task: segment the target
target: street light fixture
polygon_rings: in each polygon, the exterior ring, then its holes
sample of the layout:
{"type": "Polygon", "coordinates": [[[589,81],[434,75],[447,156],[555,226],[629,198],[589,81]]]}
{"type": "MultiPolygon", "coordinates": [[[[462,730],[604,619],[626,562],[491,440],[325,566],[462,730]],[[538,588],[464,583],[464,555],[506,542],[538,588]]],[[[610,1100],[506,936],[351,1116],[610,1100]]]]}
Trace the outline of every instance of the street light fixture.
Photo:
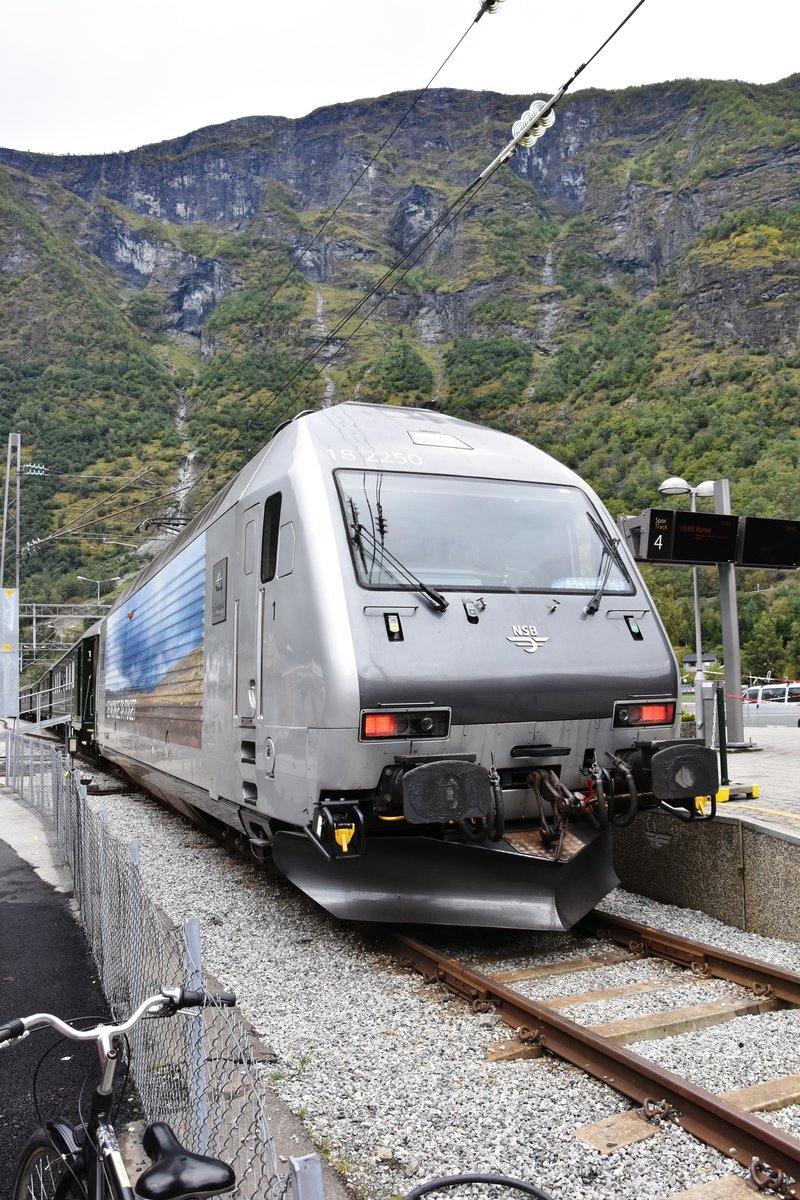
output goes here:
{"type": "MultiPolygon", "coordinates": [[[[698,736],[704,736],[703,686],[704,680],[699,580],[699,569],[695,565],[692,569],[696,652],[696,669],[694,686],[695,696],[695,716],[698,736]]],[[[696,497],[706,498],[714,496],[714,481],[706,480],[694,488],[682,477],[669,477],[659,485],[659,493],[666,496],[686,494],[690,495],[690,512],[696,512],[696,497]]]]}
{"type": "Polygon", "coordinates": [[[123,578],[118,576],[111,577],[107,577],[100,579],[96,579],[77,575],[76,578],[82,581],[96,584],[97,588],[97,604],[100,605],[101,584],[107,582],[118,582],[123,578]]]}

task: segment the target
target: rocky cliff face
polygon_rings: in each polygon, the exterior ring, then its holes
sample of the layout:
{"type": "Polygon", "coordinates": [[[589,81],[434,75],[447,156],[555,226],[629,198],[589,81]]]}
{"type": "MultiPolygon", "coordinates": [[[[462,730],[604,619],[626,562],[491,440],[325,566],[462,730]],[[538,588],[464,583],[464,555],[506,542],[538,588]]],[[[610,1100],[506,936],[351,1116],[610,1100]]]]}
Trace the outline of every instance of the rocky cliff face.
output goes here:
{"type": "MultiPolygon", "coordinates": [[[[298,121],[258,117],[197,131],[183,138],[119,155],[50,157],[0,149],[0,162],[13,171],[52,182],[90,205],[97,217],[78,241],[134,289],[152,281],[164,290],[174,328],[197,331],[218,300],[242,282],[229,265],[182,251],[169,234],[173,227],[210,226],[236,233],[258,230],[296,250],[309,239],[301,220],[287,228],[270,204],[270,186],[280,185],[288,211],[300,218],[332,209],[361,175],[342,209],[351,227],[347,235],[325,233],[299,265],[312,282],[334,281],[341,262],[390,260],[392,250],[403,253],[447,206],[447,196],[493,157],[525,103],[524,98],[434,90],[393,138],[390,149],[367,169],[374,147],[407,106],[407,96],[397,96],[322,109],[298,121]],[[97,207],[107,201],[151,222],[146,233],[97,207]],[[153,223],[164,226],[164,239],[154,236],[153,223]]],[[[520,149],[511,164],[517,215],[544,210],[559,218],[583,216],[594,222],[596,249],[608,282],[632,276],[640,293],[647,293],[677,262],[703,229],[731,209],[786,204],[792,200],[800,153],[797,145],[743,145],[737,162],[719,171],[692,172],[710,133],[702,85],[686,83],[634,90],[618,96],[586,91],[564,101],[553,130],[529,149],[520,149]],[[639,166],[670,145],[678,168],[669,182],[645,177],[639,166]]],[[[425,259],[428,265],[450,261],[462,230],[452,226],[425,259]]],[[[792,318],[781,319],[782,342],[792,342],[792,318]]],[[[489,209],[498,199],[494,182],[481,195],[489,209]]],[[[460,322],[450,323],[443,310],[444,336],[455,336],[460,322]]],[[[792,106],[795,89],[787,89],[786,107],[792,106]]],[[[742,321],[733,322],[741,337],[742,321]]]]}
{"type": "Polygon", "coordinates": [[[800,348],[796,179],[800,162],[800,76],[769,87],[684,81],[615,93],[583,91],[562,101],[553,127],[529,149],[521,149],[431,241],[419,241],[502,147],[529,98],[442,90],[426,94],[374,162],[372,156],[409,107],[410,96],[398,95],[322,109],[298,121],[275,117],[250,117],[123,154],[51,157],[0,149],[0,181],[11,217],[0,226],[0,272],[18,301],[0,306],[6,329],[21,325],[4,350],[14,362],[41,356],[41,327],[60,320],[34,311],[46,301],[24,297],[57,245],[67,275],[76,272],[162,362],[170,361],[169,338],[196,346],[195,368],[224,348],[229,366],[214,396],[252,391],[262,376],[273,389],[282,369],[274,355],[307,353],[327,330],[336,329],[335,343],[324,352],[326,397],[370,396],[372,373],[392,335],[401,330],[427,365],[434,381],[428,394],[397,384],[397,398],[449,404],[523,428],[531,405],[551,438],[599,379],[619,377],[610,403],[641,398],[644,354],[652,387],[658,370],[671,386],[692,375],[680,345],[713,358],[709,373],[727,371],[727,355],[771,353],[790,360],[800,348]],[[344,319],[352,305],[377,283],[382,306],[356,327],[344,319]],[[609,346],[627,347],[632,328],[641,342],[617,355],[616,375],[600,365],[609,346]],[[388,267],[411,251],[401,274],[379,283],[388,267]]]}
{"type": "MultiPolygon", "coordinates": [[[[130,288],[154,285],[162,291],[169,326],[196,333],[220,299],[243,282],[230,261],[185,252],[173,234],[198,226],[268,237],[296,252],[309,242],[316,215],[334,208],[358,179],[333,228],[326,231],[298,265],[311,282],[336,282],[343,263],[383,263],[404,252],[446,208],[450,197],[493,157],[525,103],[523,98],[441,91],[429,93],[375,164],[369,165],[373,150],[408,105],[405,95],[332,107],[297,121],[269,117],[240,120],[126,154],[54,157],[0,150],[0,158],[24,193],[26,176],[48,181],[82,200],[92,212],[76,240],[130,288]],[[149,223],[143,231],[125,212],[149,223]],[[273,199],[276,184],[282,192],[279,206],[273,199]]],[[[562,102],[555,127],[532,147],[518,151],[503,182],[484,188],[477,212],[511,205],[518,219],[543,213],[558,221],[579,217],[592,221],[595,254],[606,284],[633,281],[637,294],[646,295],[676,266],[702,230],[733,209],[775,206],[791,202],[800,159],[797,143],[748,145],[741,135],[732,161],[713,164],[719,136],[705,106],[714,99],[714,86],[686,82],[612,94],[584,91],[562,102]],[[711,160],[703,166],[704,145],[711,160]]],[[[739,316],[713,319],[714,336],[749,336],[742,313],[753,298],[762,295],[772,308],[784,306],[778,322],[782,348],[796,346],[795,320],[788,297],[747,272],[738,274],[732,303],[739,316]]],[[[448,229],[422,263],[447,278],[470,271],[474,257],[466,216],[448,229]]],[[[442,304],[431,291],[420,304],[420,312],[435,309],[442,340],[462,335],[469,323],[450,297],[460,291],[467,311],[475,301],[474,288],[452,288],[442,304]]],[[[720,279],[704,281],[696,264],[679,275],[705,314],[720,279]]],[[[787,121],[797,103],[797,86],[780,86],[787,121]]],[[[759,105],[770,89],[740,88],[759,105]]],[[[547,249],[542,246],[537,265],[541,283],[547,249]]],[[[752,335],[754,345],[764,343],[764,329],[752,335]]],[[[422,317],[428,338],[434,325],[422,317]]]]}

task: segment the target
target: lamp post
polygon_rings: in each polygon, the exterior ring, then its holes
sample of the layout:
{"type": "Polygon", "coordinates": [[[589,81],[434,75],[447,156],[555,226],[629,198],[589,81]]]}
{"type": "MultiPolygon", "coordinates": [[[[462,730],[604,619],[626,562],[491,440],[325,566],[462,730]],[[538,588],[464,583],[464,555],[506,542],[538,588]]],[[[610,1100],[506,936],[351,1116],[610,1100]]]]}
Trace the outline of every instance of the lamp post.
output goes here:
{"type": "MultiPolygon", "coordinates": [[[[703,687],[704,681],[699,580],[699,568],[692,566],[696,656],[696,669],[694,685],[695,697],[695,717],[698,736],[705,737],[705,725],[703,705],[703,687]]],[[[690,512],[696,512],[696,500],[698,496],[702,498],[714,496],[714,481],[705,480],[694,488],[681,477],[669,477],[660,484],[659,493],[666,496],[690,494],[690,512]]]]}
{"type": "MultiPolygon", "coordinates": [[[[736,589],[735,568],[733,563],[719,563],[720,611],[722,630],[725,676],[727,745],[744,747],[743,708],[741,693],[742,678],[737,597],[736,589]]],[[[714,513],[731,515],[730,481],[726,479],[714,481],[714,513]]]]}
{"type": "Polygon", "coordinates": [[[97,579],[77,575],[76,578],[82,581],[96,584],[97,590],[97,604],[100,605],[101,584],[107,582],[115,582],[120,581],[122,577],[116,576],[97,579]]]}

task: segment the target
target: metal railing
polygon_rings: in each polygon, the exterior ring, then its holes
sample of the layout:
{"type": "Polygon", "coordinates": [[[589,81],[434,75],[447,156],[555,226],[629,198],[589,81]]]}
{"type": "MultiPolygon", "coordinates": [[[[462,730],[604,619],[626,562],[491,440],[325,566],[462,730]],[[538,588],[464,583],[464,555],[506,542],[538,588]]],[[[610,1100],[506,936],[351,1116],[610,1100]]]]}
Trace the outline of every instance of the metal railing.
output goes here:
{"type": "MultiPolygon", "coordinates": [[[[84,931],[115,1020],[126,1016],[142,999],[166,986],[203,987],[199,922],[191,919],[178,929],[147,896],[139,866],[139,844],[124,843],[112,835],[107,809],[94,813],[87,800],[87,792],[70,757],[42,741],[11,731],[5,733],[6,783],[54,829],[59,855],[70,868],[84,931]]],[[[235,1167],[238,1183],[236,1197],[278,1199],[292,1190],[299,1200],[323,1200],[321,1168],[317,1155],[289,1159],[289,1174],[282,1176],[264,1108],[268,1066],[262,1061],[259,1046],[235,1011],[212,1007],[171,1021],[141,1021],[130,1034],[133,1076],[146,1119],[167,1120],[181,1140],[197,1153],[216,1155],[235,1167]]],[[[219,989],[216,981],[208,981],[209,990],[219,989]]]]}
{"type": "Polygon", "coordinates": [[[46,688],[40,688],[38,683],[20,689],[20,712],[25,715],[26,720],[32,719],[33,723],[29,728],[42,728],[50,724],[63,724],[72,714],[74,698],[74,682],[71,678],[46,688]]]}

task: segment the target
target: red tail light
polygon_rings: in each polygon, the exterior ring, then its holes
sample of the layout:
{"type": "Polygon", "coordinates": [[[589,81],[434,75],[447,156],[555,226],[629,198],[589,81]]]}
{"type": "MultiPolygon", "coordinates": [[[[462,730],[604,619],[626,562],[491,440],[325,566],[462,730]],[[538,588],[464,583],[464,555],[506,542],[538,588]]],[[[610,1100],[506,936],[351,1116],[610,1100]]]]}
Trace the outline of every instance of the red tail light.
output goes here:
{"type": "Polygon", "coordinates": [[[668,724],[674,722],[675,704],[651,704],[649,705],[643,705],[641,709],[641,722],[647,724],[668,724]]]}
{"type": "Polygon", "coordinates": [[[676,705],[675,700],[652,700],[654,701],[633,702],[619,701],[614,704],[614,711],[613,724],[614,728],[640,727],[654,725],[672,725],[675,719],[676,705]]]}
{"type": "Polygon", "coordinates": [[[360,741],[398,738],[412,739],[433,738],[445,738],[450,734],[450,709],[398,709],[391,711],[361,712],[360,741]]]}
{"type": "Polygon", "coordinates": [[[364,715],[363,726],[363,736],[367,738],[379,738],[397,736],[400,732],[398,718],[392,714],[369,713],[364,715]]]}

